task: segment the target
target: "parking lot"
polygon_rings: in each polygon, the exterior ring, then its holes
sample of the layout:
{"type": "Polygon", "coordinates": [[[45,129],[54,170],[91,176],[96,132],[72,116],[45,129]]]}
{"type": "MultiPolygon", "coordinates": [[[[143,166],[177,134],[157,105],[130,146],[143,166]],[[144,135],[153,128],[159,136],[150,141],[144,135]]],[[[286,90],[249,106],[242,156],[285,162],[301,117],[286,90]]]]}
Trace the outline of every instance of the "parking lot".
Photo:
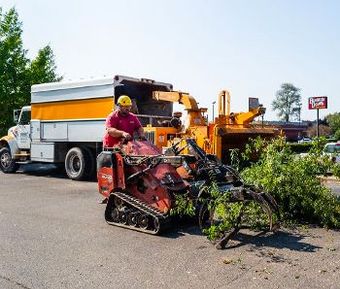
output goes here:
{"type": "MultiPolygon", "coordinates": [[[[106,225],[103,215],[105,206],[97,203],[101,200],[95,182],[78,182],[69,180],[49,169],[31,166],[28,170],[14,174],[0,174],[0,288],[237,288],[339,288],[340,280],[340,231],[304,227],[299,230],[282,229],[276,234],[244,231],[230,244],[231,248],[219,251],[202,235],[194,224],[186,223],[176,225],[162,236],[154,236],[106,225]]],[[[332,183],[335,192],[339,189],[338,183],[332,183]]]]}

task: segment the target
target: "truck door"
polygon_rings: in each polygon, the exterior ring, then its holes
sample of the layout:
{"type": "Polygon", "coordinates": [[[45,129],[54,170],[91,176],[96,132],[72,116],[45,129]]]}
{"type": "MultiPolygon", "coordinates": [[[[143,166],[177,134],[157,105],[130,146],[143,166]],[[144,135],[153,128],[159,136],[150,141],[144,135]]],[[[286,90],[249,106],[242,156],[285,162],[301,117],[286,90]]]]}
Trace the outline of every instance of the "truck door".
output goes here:
{"type": "Polygon", "coordinates": [[[20,149],[30,149],[30,145],[31,141],[30,136],[30,128],[31,112],[30,107],[23,107],[20,115],[17,127],[18,140],[17,138],[19,150],[20,149]]]}

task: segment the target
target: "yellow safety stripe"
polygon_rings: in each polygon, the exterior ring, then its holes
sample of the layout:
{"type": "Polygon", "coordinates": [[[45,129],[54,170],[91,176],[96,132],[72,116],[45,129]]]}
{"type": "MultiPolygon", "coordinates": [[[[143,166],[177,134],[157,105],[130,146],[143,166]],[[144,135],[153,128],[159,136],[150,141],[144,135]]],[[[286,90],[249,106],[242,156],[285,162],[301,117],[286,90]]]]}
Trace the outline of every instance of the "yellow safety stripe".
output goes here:
{"type": "Polygon", "coordinates": [[[42,103],[32,104],[31,111],[31,118],[39,120],[54,120],[77,119],[89,119],[106,118],[108,114],[114,109],[113,97],[107,97],[105,98],[88,99],[80,100],[74,100],[55,102],[42,103]]]}

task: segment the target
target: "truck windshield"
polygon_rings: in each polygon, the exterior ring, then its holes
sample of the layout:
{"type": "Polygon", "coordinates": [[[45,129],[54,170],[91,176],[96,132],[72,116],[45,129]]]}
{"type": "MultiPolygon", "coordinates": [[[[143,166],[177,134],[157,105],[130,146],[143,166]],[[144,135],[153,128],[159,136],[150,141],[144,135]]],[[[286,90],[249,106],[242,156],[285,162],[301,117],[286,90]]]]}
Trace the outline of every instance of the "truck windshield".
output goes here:
{"type": "Polygon", "coordinates": [[[23,110],[20,117],[19,124],[22,125],[26,125],[30,123],[31,115],[31,111],[29,110],[23,110]]]}

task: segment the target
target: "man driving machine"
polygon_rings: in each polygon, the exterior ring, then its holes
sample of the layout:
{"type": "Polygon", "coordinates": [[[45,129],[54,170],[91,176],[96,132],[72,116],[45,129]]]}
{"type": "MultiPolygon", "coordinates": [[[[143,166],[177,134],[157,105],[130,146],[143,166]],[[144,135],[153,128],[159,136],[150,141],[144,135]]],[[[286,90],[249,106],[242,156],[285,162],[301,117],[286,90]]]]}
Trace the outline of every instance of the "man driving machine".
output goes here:
{"type": "Polygon", "coordinates": [[[145,140],[145,136],[143,128],[139,120],[136,115],[130,112],[132,105],[132,101],[129,96],[125,95],[121,95],[118,99],[117,104],[117,109],[110,113],[107,118],[105,123],[106,131],[103,140],[103,148],[111,148],[120,142],[123,137],[126,140],[131,140],[135,132],[138,135],[140,139],[145,140]]]}

